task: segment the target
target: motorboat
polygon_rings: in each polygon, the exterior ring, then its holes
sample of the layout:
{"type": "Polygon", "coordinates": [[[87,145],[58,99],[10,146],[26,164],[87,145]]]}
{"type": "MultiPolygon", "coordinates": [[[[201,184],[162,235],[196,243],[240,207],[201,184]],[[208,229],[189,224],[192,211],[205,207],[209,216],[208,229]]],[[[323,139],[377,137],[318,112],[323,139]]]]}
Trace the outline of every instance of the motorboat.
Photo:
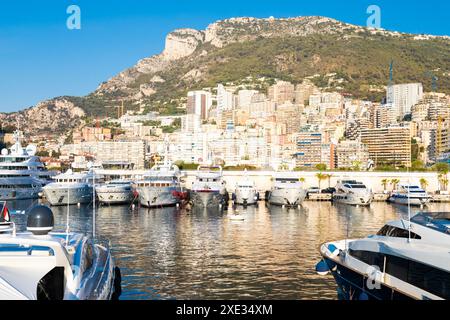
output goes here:
{"type": "Polygon", "coordinates": [[[350,205],[365,206],[369,206],[372,202],[374,198],[374,195],[371,189],[368,188],[364,183],[353,180],[340,180],[337,184],[332,198],[334,202],[341,203],[350,205]]]}
{"type": "Polygon", "coordinates": [[[415,206],[425,206],[431,201],[431,197],[425,190],[418,186],[413,184],[406,183],[404,184],[399,184],[398,189],[392,192],[388,200],[389,202],[399,204],[415,206]]]}
{"type": "Polygon", "coordinates": [[[3,220],[0,225],[0,300],[99,300],[118,299],[121,293],[121,280],[120,269],[115,265],[108,242],[95,239],[80,233],[68,232],[53,232],[54,224],[54,217],[50,208],[43,206],[37,206],[28,211],[27,232],[17,232],[15,223],[3,220]]]}
{"type": "Polygon", "coordinates": [[[235,191],[232,196],[233,201],[235,204],[247,206],[245,205],[254,205],[258,203],[259,197],[259,193],[256,187],[256,183],[247,177],[249,176],[244,176],[241,180],[237,182],[236,186],[235,191]]]}
{"type": "Polygon", "coordinates": [[[45,197],[50,204],[54,206],[61,205],[68,205],[89,203],[93,201],[93,185],[95,177],[95,174],[93,170],[86,172],[76,173],[70,169],[65,173],[61,174],[54,177],[54,181],[43,188],[45,197]]]}
{"type": "Polygon", "coordinates": [[[38,198],[43,186],[50,182],[51,177],[55,175],[55,172],[47,170],[36,154],[37,146],[31,145],[24,148],[21,143],[22,133],[18,130],[14,132],[15,144],[9,149],[2,149],[0,156],[0,200],[15,200],[36,199],[38,198]]]}
{"type": "Polygon", "coordinates": [[[272,188],[267,197],[269,204],[274,205],[292,207],[300,206],[305,199],[308,192],[303,188],[303,185],[298,178],[288,176],[281,174],[282,175],[277,175],[272,178],[274,182],[272,188]]]}
{"type": "Polygon", "coordinates": [[[135,198],[135,193],[133,187],[133,182],[128,180],[113,180],[101,185],[95,187],[95,191],[97,196],[100,203],[107,204],[124,204],[131,203],[135,198]]]}
{"type": "Polygon", "coordinates": [[[192,185],[190,193],[190,198],[194,206],[207,207],[227,207],[229,200],[229,195],[226,187],[226,183],[223,178],[222,166],[200,165],[197,170],[196,178],[192,185]]]}
{"type": "Polygon", "coordinates": [[[331,272],[338,286],[339,297],[349,300],[406,300],[410,299],[423,300],[450,300],[450,212],[421,212],[409,219],[404,219],[388,222],[377,234],[360,239],[347,239],[325,243],[319,248],[323,259],[316,266],[316,271],[320,274],[325,275],[331,272]]]}

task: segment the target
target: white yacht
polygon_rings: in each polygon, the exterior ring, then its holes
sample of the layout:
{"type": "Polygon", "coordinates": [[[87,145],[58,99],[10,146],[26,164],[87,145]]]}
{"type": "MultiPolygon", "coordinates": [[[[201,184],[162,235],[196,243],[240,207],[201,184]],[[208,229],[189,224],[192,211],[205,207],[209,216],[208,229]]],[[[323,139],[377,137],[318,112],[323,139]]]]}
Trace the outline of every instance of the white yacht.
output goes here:
{"type": "Polygon", "coordinates": [[[192,184],[190,195],[190,198],[194,206],[205,207],[227,207],[229,200],[229,195],[226,187],[226,183],[223,179],[222,167],[218,166],[200,165],[197,170],[196,180],[192,184]]]}
{"type": "Polygon", "coordinates": [[[61,174],[54,177],[54,181],[43,188],[45,197],[50,204],[55,206],[58,205],[68,205],[90,203],[93,199],[93,191],[94,173],[93,169],[88,172],[76,173],[70,169],[65,173],[61,174]]]}
{"type": "Polygon", "coordinates": [[[292,207],[299,206],[303,202],[306,197],[307,193],[299,179],[283,175],[278,175],[273,177],[274,182],[273,186],[271,190],[268,194],[266,199],[268,200],[269,204],[275,205],[292,207]]]}
{"type": "Polygon", "coordinates": [[[121,293],[121,282],[120,269],[115,266],[108,243],[100,241],[79,233],[64,233],[52,232],[54,225],[53,213],[48,207],[36,206],[28,212],[27,231],[23,232],[17,232],[15,223],[8,221],[0,222],[0,300],[101,300],[118,299],[121,293]]]}
{"type": "Polygon", "coordinates": [[[258,203],[259,198],[259,194],[254,181],[248,178],[248,176],[244,176],[242,180],[239,181],[236,185],[235,191],[232,196],[234,203],[240,205],[254,205],[258,203]]]}
{"type": "Polygon", "coordinates": [[[34,199],[38,198],[43,186],[49,182],[51,176],[56,174],[46,170],[44,164],[40,161],[39,157],[35,156],[37,148],[33,145],[23,148],[21,144],[21,137],[22,133],[19,130],[14,132],[15,143],[9,150],[3,149],[0,156],[0,200],[15,200],[34,199]]]}
{"type": "Polygon", "coordinates": [[[148,173],[143,176],[142,180],[136,182],[136,190],[138,194],[140,205],[151,208],[156,207],[176,206],[176,205],[181,203],[183,196],[187,194],[183,192],[181,184],[181,174],[179,168],[168,161],[165,161],[164,164],[156,164],[148,173]]]}
{"type": "Polygon", "coordinates": [[[389,202],[400,204],[416,206],[422,206],[426,205],[431,201],[431,197],[425,190],[420,187],[416,185],[408,184],[399,184],[398,189],[393,192],[389,198],[389,202]]]}
{"type": "Polygon", "coordinates": [[[326,243],[321,246],[320,250],[323,260],[316,265],[316,271],[320,274],[324,275],[331,271],[339,288],[339,293],[342,298],[349,300],[403,300],[407,299],[428,300],[450,300],[450,213],[420,213],[414,216],[410,221],[403,219],[387,223],[377,234],[363,239],[350,239],[326,243]]]}
{"type": "Polygon", "coordinates": [[[133,182],[126,180],[113,180],[104,184],[96,186],[95,191],[96,194],[100,203],[109,204],[125,204],[130,203],[135,199],[135,194],[133,188],[133,182]]]}
{"type": "Polygon", "coordinates": [[[340,203],[351,205],[367,206],[371,204],[373,200],[374,196],[372,190],[362,183],[354,180],[339,180],[335,188],[336,190],[333,196],[333,201],[340,203]]]}

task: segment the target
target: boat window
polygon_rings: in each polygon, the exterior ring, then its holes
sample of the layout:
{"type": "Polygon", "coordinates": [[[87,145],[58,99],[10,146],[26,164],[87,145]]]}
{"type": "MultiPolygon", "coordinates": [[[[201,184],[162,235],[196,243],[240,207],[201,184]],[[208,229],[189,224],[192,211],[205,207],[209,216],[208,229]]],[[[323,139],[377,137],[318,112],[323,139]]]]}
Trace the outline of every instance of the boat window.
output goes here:
{"type": "Polygon", "coordinates": [[[64,267],[56,267],[48,273],[38,282],[37,289],[37,300],[63,300],[64,296],[64,267]]]}
{"type": "Polygon", "coordinates": [[[387,273],[399,279],[407,282],[426,291],[445,299],[450,299],[450,273],[419,262],[409,260],[395,256],[387,255],[386,272],[387,273]]]}
{"type": "Polygon", "coordinates": [[[92,267],[93,262],[93,258],[94,252],[93,247],[91,242],[87,242],[85,245],[85,250],[83,259],[81,267],[81,272],[84,272],[88,270],[92,267]]]}
{"type": "Polygon", "coordinates": [[[379,268],[381,270],[383,270],[384,266],[384,255],[380,253],[376,252],[358,250],[354,250],[350,249],[349,251],[350,255],[354,257],[371,266],[375,266],[379,268]]]}
{"type": "MultiPolygon", "coordinates": [[[[377,235],[382,236],[392,237],[403,238],[409,238],[409,231],[407,230],[388,225],[385,225],[377,234],[377,235]]],[[[421,239],[421,236],[420,236],[415,233],[411,232],[411,239],[421,239]]]]}

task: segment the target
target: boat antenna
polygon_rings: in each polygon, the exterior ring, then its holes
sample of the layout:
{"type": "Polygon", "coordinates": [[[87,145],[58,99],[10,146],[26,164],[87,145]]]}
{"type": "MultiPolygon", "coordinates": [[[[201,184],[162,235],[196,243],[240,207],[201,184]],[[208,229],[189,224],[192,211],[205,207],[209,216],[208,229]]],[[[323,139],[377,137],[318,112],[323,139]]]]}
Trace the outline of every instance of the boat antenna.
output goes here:
{"type": "Polygon", "coordinates": [[[67,186],[67,213],[66,230],[66,245],[70,244],[69,243],[69,241],[70,223],[69,225],[70,217],[70,192],[69,183],[67,186]]]}
{"type": "Polygon", "coordinates": [[[408,180],[408,193],[407,197],[408,205],[408,242],[412,241],[411,240],[411,210],[410,193],[410,181],[409,168],[407,168],[408,180]]]}
{"type": "Polygon", "coordinates": [[[95,185],[95,169],[92,169],[93,177],[93,239],[95,239],[96,233],[96,202],[95,185]]]}

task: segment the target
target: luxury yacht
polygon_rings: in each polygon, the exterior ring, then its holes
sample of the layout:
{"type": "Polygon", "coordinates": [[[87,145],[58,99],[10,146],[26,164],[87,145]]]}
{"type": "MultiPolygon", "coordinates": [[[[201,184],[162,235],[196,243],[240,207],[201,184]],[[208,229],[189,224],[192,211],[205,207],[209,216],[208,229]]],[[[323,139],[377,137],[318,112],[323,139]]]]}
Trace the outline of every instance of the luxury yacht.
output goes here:
{"type": "Polygon", "coordinates": [[[54,225],[53,213],[48,207],[36,206],[28,212],[27,232],[17,232],[14,222],[4,221],[0,223],[0,300],[100,300],[117,299],[121,293],[121,278],[119,268],[115,266],[108,243],[104,243],[79,233],[65,233],[51,232],[54,225]]]}
{"type": "Polygon", "coordinates": [[[303,187],[303,185],[298,178],[294,178],[282,175],[278,175],[274,177],[273,176],[274,184],[271,190],[268,194],[266,199],[268,200],[269,204],[275,205],[292,207],[299,206],[303,202],[306,197],[306,191],[303,187]]]}
{"type": "Polygon", "coordinates": [[[9,150],[3,149],[0,156],[0,200],[15,200],[34,199],[38,198],[43,186],[49,182],[51,176],[56,174],[46,170],[44,165],[36,155],[36,147],[33,145],[23,148],[21,144],[21,131],[14,131],[15,144],[9,150]]]}
{"type": "Polygon", "coordinates": [[[397,190],[393,192],[389,198],[389,202],[400,204],[416,206],[423,206],[429,203],[432,197],[423,189],[416,185],[406,184],[400,184],[397,190]]]}
{"type": "Polygon", "coordinates": [[[133,189],[133,182],[126,180],[113,180],[107,183],[95,187],[95,191],[100,203],[109,204],[125,204],[130,203],[134,200],[135,196],[133,189]]]}
{"type": "Polygon", "coordinates": [[[88,172],[76,173],[70,169],[65,173],[53,177],[55,181],[47,185],[43,188],[46,199],[52,205],[66,205],[90,203],[93,199],[93,191],[94,173],[93,169],[88,172]]]}
{"type": "Polygon", "coordinates": [[[194,206],[207,207],[213,207],[217,206],[222,207],[227,207],[229,200],[229,195],[226,187],[226,183],[223,179],[222,166],[216,166],[200,165],[197,170],[196,180],[192,184],[190,195],[190,198],[194,206]]]}
{"type": "Polygon", "coordinates": [[[140,205],[147,207],[158,207],[175,206],[181,203],[184,195],[181,184],[181,174],[179,168],[168,161],[167,160],[164,164],[156,164],[148,173],[144,175],[142,180],[136,182],[136,189],[138,194],[140,205]]]}
{"type": "Polygon", "coordinates": [[[338,292],[342,298],[350,300],[402,300],[406,299],[435,300],[450,299],[450,213],[420,213],[414,216],[411,221],[403,219],[387,223],[377,234],[363,239],[350,239],[326,243],[321,246],[320,250],[323,260],[317,264],[316,271],[320,274],[324,275],[331,271],[339,288],[338,292]]]}
{"type": "Polygon", "coordinates": [[[232,195],[234,203],[240,205],[254,205],[258,203],[259,198],[259,194],[254,181],[253,181],[246,176],[236,184],[235,192],[232,195]]]}
{"type": "Polygon", "coordinates": [[[336,187],[336,191],[333,195],[333,201],[340,203],[351,205],[367,206],[371,204],[374,196],[372,191],[361,182],[353,180],[342,180],[337,183],[336,187]]]}

